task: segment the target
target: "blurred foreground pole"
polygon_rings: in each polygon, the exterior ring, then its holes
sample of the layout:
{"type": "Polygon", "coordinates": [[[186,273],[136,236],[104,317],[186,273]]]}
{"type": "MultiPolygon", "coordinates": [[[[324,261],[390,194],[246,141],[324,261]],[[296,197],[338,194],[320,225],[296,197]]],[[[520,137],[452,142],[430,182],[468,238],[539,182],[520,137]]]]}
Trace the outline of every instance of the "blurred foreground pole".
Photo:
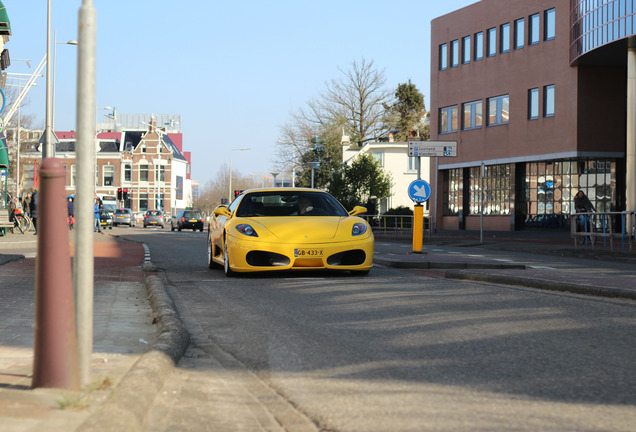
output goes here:
{"type": "Polygon", "coordinates": [[[77,184],[75,205],[76,231],[73,278],[76,300],[77,339],[79,355],[80,378],[82,387],[91,383],[91,366],[93,335],[93,310],[94,268],[93,233],[94,215],[93,210],[95,179],[95,169],[94,162],[96,133],[94,120],[96,107],[95,98],[96,19],[96,14],[92,0],[83,0],[79,12],[77,93],[76,122],[77,137],[76,146],[77,168],[77,184]]]}
{"type": "Polygon", "coordinates": [[[71,263],[67,221],[68,211],[66,202],[65,183],[66,172],[62,163],[56,158],[48,158],[43,161],[40,171],[41,180],[38,207],[41,217],[38,227],[38,252],[36,260],[36,309],[35,320],[33,388],[43,387],[62,388],[76,390],[80,387],[73,291],[71,280],[71,263]]]}

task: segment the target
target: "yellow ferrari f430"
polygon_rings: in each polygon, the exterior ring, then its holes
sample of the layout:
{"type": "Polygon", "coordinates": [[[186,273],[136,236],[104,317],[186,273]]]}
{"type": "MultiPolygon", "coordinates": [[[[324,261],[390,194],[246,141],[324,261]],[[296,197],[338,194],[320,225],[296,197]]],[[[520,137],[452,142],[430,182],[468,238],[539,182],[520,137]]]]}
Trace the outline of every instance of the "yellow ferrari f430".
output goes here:
{"type": "Polygon", "coordinates": [[[208,228],[208,264],[211,269],[222,265],[227,276],[242,272],[259,272],[287,270],[312,270],[325,269],[349,271],[361,275],[367,275],[373,265],[374,237],[369,224],[358,215],[366,212],[366,208],[358,206],[349,212],[329,193],[314,189],[293,188],[247,189],[228,206],[222,205],[215,209],[208,228]]]}

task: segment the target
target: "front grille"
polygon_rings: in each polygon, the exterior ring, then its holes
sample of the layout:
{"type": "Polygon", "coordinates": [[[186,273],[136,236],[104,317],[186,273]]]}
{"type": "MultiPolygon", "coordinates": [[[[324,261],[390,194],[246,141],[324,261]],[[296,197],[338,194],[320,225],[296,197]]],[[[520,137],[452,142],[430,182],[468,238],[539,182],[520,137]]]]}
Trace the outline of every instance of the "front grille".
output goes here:
{"type": "Polygon", "coordinates": [[[327,264],[335,266],[342,265],[342,266],[355,265],[360,265],[364,263],[366,258],[366,255],[364,251],[359,249],[337,253],[328,257],[327,264]]]}
{"type": "Polygon", "coordinates": [[[280,266],[285,266],[290,264],[289,258],[283,255],[271,252],[259,251],[251,251],[247,253],[246,259],[247,263],[251,266],[259,267],[280,266]]]}

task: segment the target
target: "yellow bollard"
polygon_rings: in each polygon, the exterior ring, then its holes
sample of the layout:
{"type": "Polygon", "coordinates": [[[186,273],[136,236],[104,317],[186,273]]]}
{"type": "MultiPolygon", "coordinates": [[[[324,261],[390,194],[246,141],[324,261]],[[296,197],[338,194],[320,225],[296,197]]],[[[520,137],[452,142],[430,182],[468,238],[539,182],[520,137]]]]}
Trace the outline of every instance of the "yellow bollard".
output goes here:
{"type": "Polygon", "coordinates": [[[412,241],[413,249],[413,253],[421,253],[423,245],[423,230],[424,226],[423,213],[423,205],[417,203],[414,207],[413,237],[413,243],[412,241]]]}

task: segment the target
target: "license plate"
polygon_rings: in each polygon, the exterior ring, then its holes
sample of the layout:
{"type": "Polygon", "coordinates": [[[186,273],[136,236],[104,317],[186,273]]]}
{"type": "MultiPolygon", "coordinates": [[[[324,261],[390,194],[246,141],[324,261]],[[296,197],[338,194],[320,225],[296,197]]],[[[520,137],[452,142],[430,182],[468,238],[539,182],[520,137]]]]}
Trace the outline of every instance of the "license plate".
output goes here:
{"type": "Polygon", "coordinates": [[[323,250],[321,249],[306,249],[296,248],[298,249],[294,249],[294,256],[297,257],[322,257],[323,255],[323,250]]]}
{"type": "Polygon", "coordinates": [[[199,221],[196,219],[191,219],[190,218],[189,222],[195,223],[199,221]]]}
{"type": "Polygon", "coordinates": [[[118,216],[118,219],[123,219],[126,217],[124,216],[118,216]]]}
{"type": "Polygon", "coordinates": [[[150,221],[150,224],[157,224],[157,221],[150,221]]]}

